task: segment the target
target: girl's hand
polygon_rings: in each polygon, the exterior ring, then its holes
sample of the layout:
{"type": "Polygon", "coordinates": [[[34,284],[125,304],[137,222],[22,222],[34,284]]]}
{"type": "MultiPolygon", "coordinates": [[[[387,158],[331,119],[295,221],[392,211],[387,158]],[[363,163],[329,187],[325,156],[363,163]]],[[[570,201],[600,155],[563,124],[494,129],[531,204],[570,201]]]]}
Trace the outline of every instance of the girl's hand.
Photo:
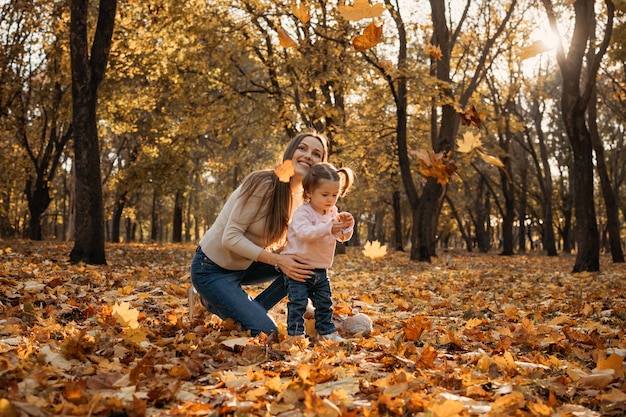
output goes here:
{"type": "Polygon", "coordinates": [[[344,229],[343,222],[338,220],[332,222],[331,233],[331,234],[335,235],[339,235],[344,229]]]}
{"type": "Polygon", "coordinates": [[[345,229],[349,228],[354,226],[355,222],[354,218],[351,213],[347,212],[342,212],[337,215],[337,220],[341,222],[342,222],[342,228],[345,229]]]}
{"type": "Polygon", "coordinates": [[[293,254],[288,254],[286,255],[279,255],[277,263],[277,267],[290,278],[296,281],[303,282],[312,276],[312,271],[315,267],[308,265],[306,260],[300,256],[293,254]]]}

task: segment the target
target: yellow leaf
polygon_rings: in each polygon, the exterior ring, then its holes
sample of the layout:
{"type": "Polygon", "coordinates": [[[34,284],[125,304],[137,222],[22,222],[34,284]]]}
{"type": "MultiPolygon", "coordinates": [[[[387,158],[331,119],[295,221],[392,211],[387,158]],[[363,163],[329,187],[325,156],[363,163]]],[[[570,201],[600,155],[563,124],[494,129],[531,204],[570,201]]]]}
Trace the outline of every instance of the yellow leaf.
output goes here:
{"type": "Polygon", "coordinates": [[[368,0],[355,0],[354,5],[352,6],[339,6],[338,9],[341,16],[347,20],[352,21],[357,21],[368,18],[375,18],[381,16],[385,9],[384,3],[377,3],[370,6],[368,0]]]}
{"type": "Polygon", "coordinates": [[[280,26],[277,30],[279,38],[280,44],[283,48],[297,47],[298,45],[291,37],[285,29],[281,27],[280,26]]]}
{"type": "Polygon", "coordinates": [[[495,156],[488,155],[479,150],[477,150],[481,158],[486,162],[490,164],[500,168],[504,168],[504,164],[503,163],[498,157],[493,157],[495,156]]]}
{"type": "Polygon", "coordinates": [[[551,49],[550,46],[543,41],[539,40],[534,42],[530,45],[522,48],[519,56],[521,60],[525,60],[545,52],[551,49]]]}
{"type": "Polygon", "coordinates": [[[290,181],[290,179],[295,173],[293,165],[292,160],[285,160],[282,164],[274,168],[275,173],[278,177],[280,181],[286,183],[290,181]]]}
{"type": "Polygon", "coordinates": [[[300,3],[299,5],[292,5],[292,12],[305,26],[310,20],[310,15],[308,9],[304,3],[300,3]]]}
{"type": "Polygon", "coordinates": [[[381,41],[383,25],[377,27],[373,22],[366,27],[362,34],[355,37],[352,41],[353,46],[357,52],[361,52],[371,48],[377,45],[381,41]]]}
{"type": "Polygon", "coordinates": [[[458,142],[457,147],[457,151],[464,153],[468,153],[472,150],[483,145],[480,139],[480,133],[476,135],[469,131],[464,133],[462,141],[458,142]]]}
{"type": "Polygon", "coordinates": [[[483,321],[482,319],[476,318],[472,318],[468,320],[465,325],[466,328],[474,328],[481,325],[483,321]]]}
{"type": "Polygon", "coordinates": [[[387,251],[386,245],[381,246],[380,242],[377,240],[373,242],[367,241],[362,252],[367,257],[374,259],[380,258],[386,255],[387,251]]]}
{"type": "Polygon", "coordinates": [[[130,308],[130,302],[123,302],[120,304],[116,303],[113,307],[112,316],[116,319],[119,324],[123,326],[127,326],[132,329],[139,327],[138,320],[139,313],[138,309],[130,308]]]}

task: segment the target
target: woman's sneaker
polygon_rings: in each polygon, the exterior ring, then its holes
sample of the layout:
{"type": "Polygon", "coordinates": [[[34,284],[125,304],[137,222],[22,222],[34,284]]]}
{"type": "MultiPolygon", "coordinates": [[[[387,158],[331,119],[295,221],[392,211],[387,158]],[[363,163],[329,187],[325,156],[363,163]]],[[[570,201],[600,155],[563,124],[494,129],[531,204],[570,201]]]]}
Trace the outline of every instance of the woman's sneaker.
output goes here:
{"type": "Polygon", "coordinates": [[[329,340],[333,342],[340,343],[347,342],[347,339],[346,339],[339,335],[340,334],[336,331],[334,332],[329,334],[323,335],[320,336],[320,339],[329,340]]]}

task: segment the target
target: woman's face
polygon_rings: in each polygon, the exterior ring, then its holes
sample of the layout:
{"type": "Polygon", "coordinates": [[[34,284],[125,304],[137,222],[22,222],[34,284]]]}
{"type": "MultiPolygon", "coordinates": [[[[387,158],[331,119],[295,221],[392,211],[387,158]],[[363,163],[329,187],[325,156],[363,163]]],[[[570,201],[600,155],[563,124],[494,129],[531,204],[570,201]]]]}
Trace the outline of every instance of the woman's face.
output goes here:
{"type": "Polygon", "coordinates": [[[294,152],[292,159],[292,161],[294,168],[294,177],[301,181],[303,177],[311,166],[323,161],[324,159],[325,149],[321,142],[318,138],[311,136],[306,136],[301,141],[294,152]]]}

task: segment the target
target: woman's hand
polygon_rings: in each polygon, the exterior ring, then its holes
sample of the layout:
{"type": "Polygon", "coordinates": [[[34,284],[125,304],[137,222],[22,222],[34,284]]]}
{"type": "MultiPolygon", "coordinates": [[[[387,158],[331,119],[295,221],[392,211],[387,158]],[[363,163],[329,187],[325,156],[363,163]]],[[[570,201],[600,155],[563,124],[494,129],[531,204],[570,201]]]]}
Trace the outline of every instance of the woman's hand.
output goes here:
{"type": "Polygon", "coordinates": [[[293,254],[288,254],[286,255],[279,255],[276,264],[279,269],[290,278],[296,281],[303,282],[312,275],[313,266],[307,264],[306,260],[300,256],[293,254]]]}

